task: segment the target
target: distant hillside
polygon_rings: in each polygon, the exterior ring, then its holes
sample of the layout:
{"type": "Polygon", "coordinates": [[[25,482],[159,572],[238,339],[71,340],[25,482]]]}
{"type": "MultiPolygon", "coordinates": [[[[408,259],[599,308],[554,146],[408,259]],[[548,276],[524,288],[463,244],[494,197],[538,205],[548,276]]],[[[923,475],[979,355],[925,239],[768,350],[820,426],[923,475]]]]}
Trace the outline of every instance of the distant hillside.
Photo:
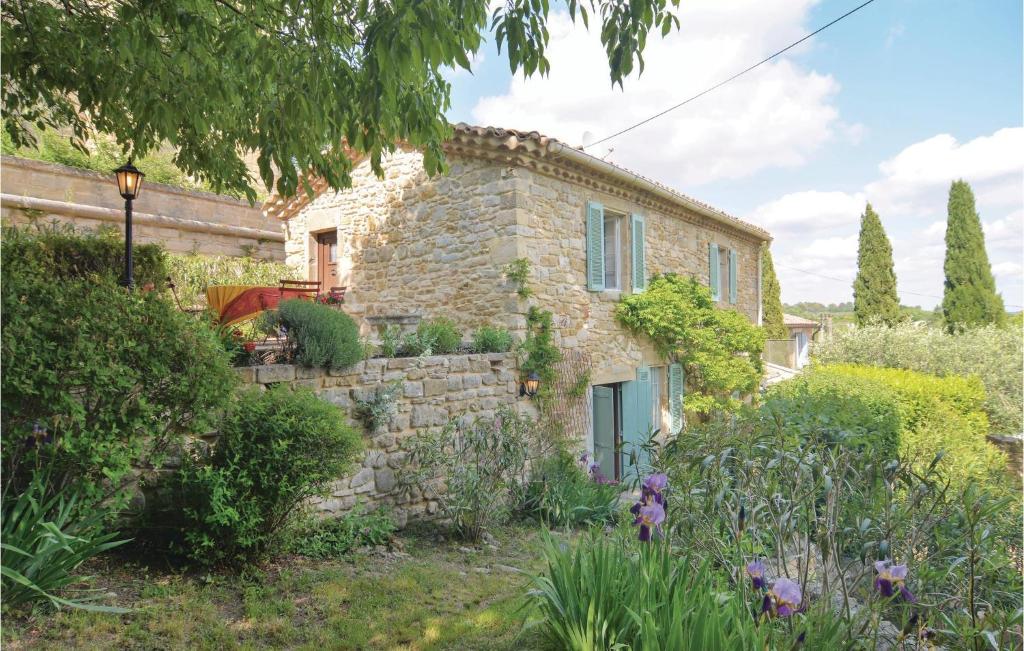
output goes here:
{"type": "MultiPolygon", "coordinates": [[[[855,323],[853,302],[848,302],[832,304],[825,304],[814,302],[800,302],[793,304],[784,304],[782,309],[785,313],[809,319],[819,320],[823,314],[832,315],[833,327],[855,323]]],[[[937,311],[928,311],[916,306],[901,306],[901,311],[903,315],[913,321],[922,321],[932,324],[938,324],[941,320],[941,313],[937,311]]]]}

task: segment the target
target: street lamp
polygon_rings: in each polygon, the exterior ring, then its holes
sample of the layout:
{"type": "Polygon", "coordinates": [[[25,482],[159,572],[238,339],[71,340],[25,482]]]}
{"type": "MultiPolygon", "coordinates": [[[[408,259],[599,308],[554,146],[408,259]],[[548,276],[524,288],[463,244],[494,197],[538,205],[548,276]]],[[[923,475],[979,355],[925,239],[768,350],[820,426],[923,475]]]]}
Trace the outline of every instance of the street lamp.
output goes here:
{"type": "Polygon", "coordinates": [[[118,185],[119,193],[125,200],[125,267],[123,285],[129,288],[133,288],[132,222],[132,201],[139,196],[143,180],[145,175],[132,165],[130,158],[128,163],[114,170],[118,185]]]}
{"type": "Polygon", "coordinates": [[[540,383],[540,375],[536,372],[531,372],[523,382],[521,382],[519,395],[533,397],[537,395],[540,383]]]}

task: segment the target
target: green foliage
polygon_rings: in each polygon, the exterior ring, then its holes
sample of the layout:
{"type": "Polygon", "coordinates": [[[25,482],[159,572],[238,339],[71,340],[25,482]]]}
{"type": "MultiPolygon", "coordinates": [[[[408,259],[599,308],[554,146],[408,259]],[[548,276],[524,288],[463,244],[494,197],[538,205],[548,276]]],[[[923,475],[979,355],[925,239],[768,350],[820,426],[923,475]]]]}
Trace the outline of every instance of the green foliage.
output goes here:
{"type": "Polygon", "coordinates": [[[858,324],[863,325],[877,319],[889,325],[896,323],[900,317],[900,307],[893,264],[892,247],[878,216],[868,203],[861,220],[858,255],[858,272],[853,285],[854,295],[854,309],[858,324]]]}
{"type": "MultiPolygon", "coordinates": [[[[15,147],[8,132],[4,131],[2,154],[55,163],[111,175],[112,171],[126,162],[125,154],[113,136],[101,133],[94,133],[89,141],[81,148],[75,145],[67,134],[48,129],[34,129],[35,146],[15,147]]],[[[145,174],[145,183],[155,182],[191,190],[212,190],[207,184],[196,182],[175,165],[174,153],[165,147],[159,147],[143,157],[134,160],[133,164],[145,174]]],[[[235,196],[242,196],[236,191],[229,193],[235,196]]]]}
{"type": "Polygon", "coordinates": [[[518,365],[524,378],[534,372],[540,377],[541,382],[536,399],[542,410],[551,398],[553,387],[556,377],[555,365],[561,360],[561,352],[553,341],[553,316],[550,311],[531,306],[528,310],[526,318],[526,336],[520,347],[523,357],[518,365]]]}
{"type": "Polygon", "coordinates": [[[416,334],[418,342],[412,347],[416,352],[413,356],[426,354],[445,355],[456,353],[460,350],[462,342],[461,334],[452,320],[445,318],[434,319],[421,321],[417,328],[416,334]]]}
{"type": "Polygon", "coordinates": [[[693,390],[685,396],[686,409],[701,413],[709,413],[717,409],[735,410],[739,404],[734,395],[751,393],[757,389],[762,371],[760,356],[764,345],[764,332],[737,311],[719,309],[712,300],[710,290],[691,278],[670,274],[653,276],[644,292],[623,297],[616,309],[616,319],[634,334],[647,336],[665,359],[675,359],[684,364],[688,385],[693,390]]]}
{"type": "Polygon", "coordinates": [[[255,388],[242,392],[229,409],[219,431],[219,437],[208,452],[197,451],[184,459],[181,475],[184,520],[183,537],[186,553],[193,561],[205,565],[242,565],[265,558],[279,548],[282,532],[298,507],[310,498],[323,495],[334,481],[348,471],[361,448],[361,435],[346,424],[343,412],[306,389],[275,386],[263,391],[255,388]]]}
{"type": "Polygon", "coordinates": [[[540,624],[554,648],[578,651],[619,648],[634,649],[670,649],[677,651],[714,649],[729,650],[796,648],[798,636],[811,648],[839,648],[848,632],[827,607],[801,616],[795,626],[759,621],[739,590],[735,595],[724,592],[728,585],[708,562],[675,555],[669,544],[658,542],[637,548],[594,534],[570,548],[548,538],[544,554],[547,569],[534,579],[529,596],[542,618],[540,624]]]}
{"type": "MultiPolygon", "coordinates": [[[[30,125],[70,131],[78,141],[96,131],[110,133],[137,160],[166,143],[176,150],[175,166],[219,190],[237,191],[257,197],[243,157],[254,154],[264,185],[287,197],[309,186],[300,176],[308,172],[336,189],[350,186],[353,156],[365,154],[379,175],[384,155],[404,143],[423,150],[428,173],[443,169],[443,143],[450,133],[444,114],[450,103],[450,86],[443,75],[452,68],[470,69],[470,57],[482,47],[485,32],[492,29],[513,71],[547,74],[548,4],[514,3],[491,10],[486,0],[454,4],[441,0],[409,4],[309,1],[282,10],[278,2],[250,2],[240,8],[231,3],[184,0],[172,3],[123,2],[111,7],[77,0],[54,4],[45,2],[5,5],[0,42],[6,130],[17,147],[31,143],[30,125]],[[172,101],[184,89],[188,89],[188,101],[172,101]]],[[[665,34],[679,23],[671,11],[678,2],[648,1],[623,4],[606,0],[572,1],[569,5],[571,20],[598,17],[612,82],[620,84],[632,72],[652,28],[665,34]]]]}
{"type": "Polygon", "coordinates": [[[898,403],[886,388],[871,380],[847,376],[816,368],[791,380],[774,385],[765,395],[764,407],[788,434],[820,444],[840,444],[865,452],[867,458],[885,461],[896,457],[900,444],[901,422],[898,403]]]}
{"type": "Polygon", "coordinates": [[[61,606],[107,612],[128,612],[124,609],[101,606],[93,602],[102,595],[86,594],[74,600],[59,595],[66,587],[85,578],[72,574],[86,560],[129,541],[116,539],[117,533],[104,532],[104,511],[81,508],[78,497],[74,490],[62,490],[51,483],[48,471],[35,471],[21,494],[15,496],[5,492],[2,510],[2,529],[3,551],[0,573],[5,613],[42,600],[56,607],[61,606]]]}
{"type": "Polygon", "coordinates": [[[389,358],[396,357],[401,347],[401,330],[399,326],[395,325],[388,325],[383,328],[380,335],[380,343],[378,347],[378,351],[382,357],[389,358]]]}
{"type": "Polygon", "coordinates": [[[167,259],[170,277],[174,283],[177,297],[184,307],[206,306],[205,289],[210,286],[233,284],[244,285],[277,286],[280,279],[295,276],[294,271],[285,264],[248,257],[194,255],[169,255],[167,259]]]}
{"type": "Polygon", "coordinates": [[[294,299],[281,302],[278,307],[278,320],[285,329],[289,347],[296,363],[309,368],[342,369],[352,366],[362,358],[362,345],[359,338],[358,327],[349,315],[336,309],[307,300],[294,299]]]}
{"type": "Polygon", "coordinates": [[[776,274],[770,249],[768,245],[764,244],[761,249],[761,269],[762,273],[761,288],[763,321],[762,325],[767,339],[790,339],[789,331],[784,324],[783,311],[781,300],[781,288],[776,274]]]}
{"type": "Polygon", "coordinates": [[[997,433],[1020,433],[1024,427],[1021,414],[1024,409],[1024,375],[1020,362],[1024,355],[1024,334],[1020,328],[987,326],[966,329],[956,334],[949,334],[937,328],[901,324],[895,327],[873,326],[837,331],[833,337],[815,344],[815,358],[825,364],[846,363],[908,369],[939,376],[959,375],[964,376],[975,374],[982,379],[987,397],[985,407],[992,430],[997,433]]]}
{"type": "Polygon", "coordinates": [[[985,246],[980,218],[976,212],[974,196],[970,187],[964,180],[957,180],[951,186],[948,204],[948,220],[945,238],[946,252],[944,267],[945,277],[944,296],[942,306],[947,329],[953,333],[967,326],[990,324],[1002,325],[1007,320],[1002,298],[997,292],[985,246]]]}
{"type": "MultiPolygon", "coordinates": [[[[9,230],[2,243],[2,353],[4,364],[2,379],[2,453],[6,492],[23,490],[38,456],[46,456],[53,465],[53,483],[73,487],[84,505],[103,503],[108,512],[116,512],[126,505],[132,468],[160,464],[166,450],[188,432],[213,430],[215,413],[230,397],[236,378],[214,331],[181,312],[161,292],[129,291],[119,286],[114,276],[89,263],[89,254],[107,251],[101,238],[81,237],[82,251],[75,250],[75,240],[67,234],[34,236],[9,230]],[[25,443],[35,427],[44,428],[55,445],[40,447],[25,443]]],[[[151,270],[164,259],[158,249],[150,249],[151,270]]]]}
{"type": "Polygon", "coordinates": [[[450,520],[455,534],[469,540],[478,540],[486,529],[506,521],[510,513],[521,504],[530,459],[539,455],[542,444],[536,424],[510,407],[502,406],[491,416],[481,416],[471,420],[469,414],[453,418],[439,432],[422,431],[410,440],[408,462],[400,477],[402,492],[419,491],[429,498],[438,500],[441,512],[450,520]]]}
{"type": "Polygon", "coordinates": [[[356,400],[354,415],[363,422],[367,430],[371,433],[378,432],[388,425],[391,419],[397,412],[397,399],[402,389],[402,382],[396,381],[384,384],[378,384],[375,388],[372,398],[365,400],[356,400]]]}
{"type": "Polygon", "coordinates": [[[510,351],[513,347],[514,341],[512,334],[506,328],[495,326],[485,326],[478,327],[472,334],[471,350],[476,353],[502,353],[510,351]]]}
{"type": "Polygon", "coordinates": [[[593,481],[577,464],[575,459],[566,452],[562,451],[542,461],[532,470],[523,508],[525,512],[549,526],[570,528],[613,523],[617,511],[618,498],[622,488],[615,484],[604,484],[593,481]]]}
{"type": "Polygon", "coordinates": [[[390,513],[382,509],[365,513],[357,509],[340,516],[328,518],[311,518],[291,531],[285,548],[288,552],[316,559],[335,559],[344,557],[357,547],[368,545],[383,545],[389,542],[396,528],[390,513]]]}
{"type": "MultiPolygon", "coordinates": [[[[102,228],[96,231],[77,231],[73,226],[37,224],[29,227],[3,227],[2,240],[5,274],[28,276],[33,274],[46,275],[51,282],[101,277],[116,283],[122,281],[124,269],[124,238],[116,228],[102,228]]],[[[152,284],[158,290],[165,286],[168,273],[167,256],[160,246],[153,244],[137,245],[133,246],[133,277],[138,288],[152,284]]]]}
{"type": "Polygon", "coordinates": [[[506,277],[510,282],[516,286],[516,292],[519,297],[523,299],[529,298],[534,293],[527,283],[531,268],[531,264],[528,258],[519,258],[505,266],[504,271],[506,277]]]}
{"type": "Polygon", "coordinates": [[[976,377],[965,378],[956,376],[938,377],[906,370],[847,365],[836,365],[814,370],[812,376],[831,376],[838,383],[864,380],[876,384],[879,393],[891,396],[898,406],[900,425],[900,444],[903,449],[903,457],[908,459],[919,469],[923,469],[939,454],[945,455],[944,471],[955,490],[973,483],[994,487],[1005,484],[1007,463],[1005,455],[987,441],[988,421],[984,412],[985,394],[981,381],[976,377]]]}

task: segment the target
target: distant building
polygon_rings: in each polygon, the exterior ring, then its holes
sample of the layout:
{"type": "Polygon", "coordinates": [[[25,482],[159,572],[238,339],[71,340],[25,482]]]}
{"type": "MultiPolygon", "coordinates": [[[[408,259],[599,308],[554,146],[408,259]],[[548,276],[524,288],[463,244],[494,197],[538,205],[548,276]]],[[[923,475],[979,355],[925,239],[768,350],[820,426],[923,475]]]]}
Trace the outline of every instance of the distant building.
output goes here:
{"type": "Polygon", "coordinates": [[[783,321],[790,334],[790,338],[795,341],[795,359],[792,368],[801,368],[809,362],[809,345],[814,339],[816,333],[822,328],[819,322],[789,314],[783,313],[783,321]]]}

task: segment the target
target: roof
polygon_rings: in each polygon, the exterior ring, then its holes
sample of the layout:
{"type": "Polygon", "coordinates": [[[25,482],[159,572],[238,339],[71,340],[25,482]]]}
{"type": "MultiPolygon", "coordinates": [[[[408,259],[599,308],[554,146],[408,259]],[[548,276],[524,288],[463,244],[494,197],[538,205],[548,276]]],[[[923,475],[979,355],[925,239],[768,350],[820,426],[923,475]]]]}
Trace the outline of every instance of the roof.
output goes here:
{"type": "Polygon", "coordinates": [[[783,323],[787,326],[820,326],[819,322],[794,315],[783,313],[783,323]]]}
{"type": "MultiPolygon", "coordinates": [[[[515,157],[538,158],[551,162],[568,163],[632,186],[637,189],[651,192],[662,199],[686,208],[719,223],[736,229],[763,241],[771,241],[771,235],[765,230],[628,169],[593,156],[580,149],[538,132],[489,126],[476,126],[460,123],[453,126],[453,136],[445,145],[446,152],[468,154],[484,152],[509,154],[515,157]]],[[[322,179],[310,179],[313,198],[302,192],[291,198],[282,198],[274,195],[264,205],[265,214],[288,220],[329,187],[322,179]]]]}

